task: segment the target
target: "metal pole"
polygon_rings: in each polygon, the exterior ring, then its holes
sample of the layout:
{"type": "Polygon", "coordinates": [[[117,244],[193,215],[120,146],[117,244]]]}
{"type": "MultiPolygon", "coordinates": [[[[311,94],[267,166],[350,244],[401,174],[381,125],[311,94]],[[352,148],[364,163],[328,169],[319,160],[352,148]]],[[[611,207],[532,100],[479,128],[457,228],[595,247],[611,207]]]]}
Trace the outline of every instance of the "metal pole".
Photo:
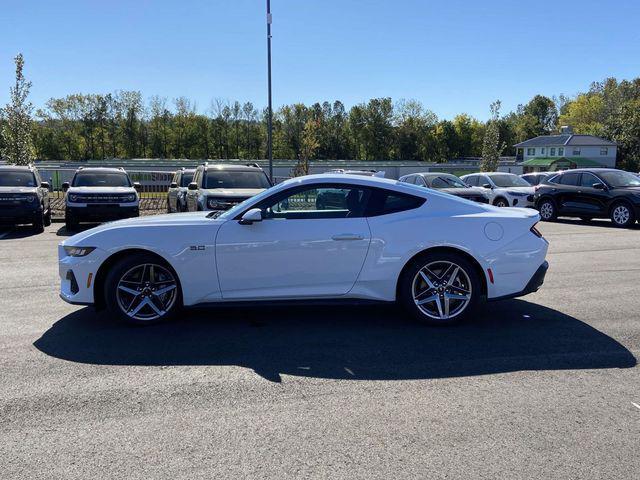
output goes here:
{"type": "Polygon", "coordinates": [[[269,178],[273,184],[273,169],[272,146],[272,92],[271,69],[271,27],[272,19],[270,7],[270,0],[266,0],[267,16],[267,43],[268,77],[268,129],[267,133],[268,137],[268,151],[269,173],[269,178]]]}

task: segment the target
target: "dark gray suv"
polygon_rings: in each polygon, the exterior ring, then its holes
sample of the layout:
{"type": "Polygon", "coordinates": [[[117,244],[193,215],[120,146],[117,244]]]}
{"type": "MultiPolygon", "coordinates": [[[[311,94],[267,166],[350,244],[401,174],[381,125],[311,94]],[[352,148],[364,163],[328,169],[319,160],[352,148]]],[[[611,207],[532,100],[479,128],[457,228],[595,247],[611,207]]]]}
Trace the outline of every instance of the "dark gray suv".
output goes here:
{"type": "Polygon", "coordinates": [[[32,166],[0,166],[0,223],[13,225],[22,224],[31,224],[37,233],[44,231],[44,227],[51,224],[51,214],[49,190],[49,184],[42,180],[36,168],[32,166]]]}

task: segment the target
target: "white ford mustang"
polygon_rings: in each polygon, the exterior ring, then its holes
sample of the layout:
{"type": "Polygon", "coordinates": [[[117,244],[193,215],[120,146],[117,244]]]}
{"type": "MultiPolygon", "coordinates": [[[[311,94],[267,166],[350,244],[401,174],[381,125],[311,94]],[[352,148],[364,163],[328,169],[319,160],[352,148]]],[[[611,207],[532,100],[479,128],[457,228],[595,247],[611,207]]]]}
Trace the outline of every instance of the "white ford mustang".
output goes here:
{"type": "Polygon", "coordinates": [[[540,217],[535,210],[514,208],[502,209],[392,180],[370,177],[327,174],[294,178],[262,192],[226,212],[198,212],[144,217],[105,224],[68,238],[59,245],[59,271],[61,279],[61,298],[70,303],[104,306],[115,316],[133,323],[151,323],[171,317],[180,307],[225,302],[354,300],[399,301],[419,320],[434,324],[449,324],[468,316],[481,301],[520,296],[537,290],[542,284],[548,265],[545,260],[548,244],[535,227],[540,217]]]}

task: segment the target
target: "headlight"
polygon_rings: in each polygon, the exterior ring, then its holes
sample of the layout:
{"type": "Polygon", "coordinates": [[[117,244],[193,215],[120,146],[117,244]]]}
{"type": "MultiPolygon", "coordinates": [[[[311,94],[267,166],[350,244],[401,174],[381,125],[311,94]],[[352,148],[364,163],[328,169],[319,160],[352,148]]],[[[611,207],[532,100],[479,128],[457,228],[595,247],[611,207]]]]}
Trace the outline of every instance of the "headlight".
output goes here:
{"type": "Polygon", "coordinates": [[[208,208],[221,210],[225,209],[225,204],[217,199],[212,198],[207,200],[207,204],[208,208]]]}
{"type": "Polygon", "coordinates": [[[69,194],[68,197],[69,201],[74,202],[76,202],[78,198],[79,197],[75,194],[69,194]]]}
{"type": "Polygon", "coordinates": [[[25,197],[25,200],[30,203],[34,202],[35,201],[37,197],[34,195],[29,195],[25,197]]]}
{"type": "Polygon", "coordinates": [[[64,249],[67,255],[73,257],[82,257],[86,256],[96,249],[96,247],[83,247],[65,246],[64,249]]]}
{"type": "Polygon", "coordinates": [[[136,201],[136,197],[137,198],[135,194],[129,194],[124,197],[124,201],[127,202],[132,202],[136,201]]]}
{"type": "Polygon", "coordinates": [[[513,196],[520,197],[524,197],[530,195],[527,193],[525,193],[513,191],[507,191],[506,193],[513,196]]]}

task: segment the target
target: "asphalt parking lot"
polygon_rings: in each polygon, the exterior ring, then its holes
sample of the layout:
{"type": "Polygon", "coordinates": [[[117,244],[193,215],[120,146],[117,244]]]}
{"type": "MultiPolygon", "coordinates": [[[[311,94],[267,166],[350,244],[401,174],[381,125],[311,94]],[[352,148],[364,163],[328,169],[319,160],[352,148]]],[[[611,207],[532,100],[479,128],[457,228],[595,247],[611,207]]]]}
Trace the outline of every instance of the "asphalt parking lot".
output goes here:
{"type": "Polygon", "coordinates": [[[550,271],[541,291],[520,299],[490,304],[468,325],[439,329],[415,325],[394,307],[261,309],[221,309],[188,312],[177,322],[145,329],[116,324],[90,308],[70,306],[58,299],[56,246],[65,234],[63,224],[55,223],[42,234],[33,236],[28,229],[0,230],[0,470],[2,478],[169,478],[535,478],[640,478],[640,287],[640,227],[622,231],[603,221],[586,225],[576,221],[539,225],[550,244],[550,271]]]}

